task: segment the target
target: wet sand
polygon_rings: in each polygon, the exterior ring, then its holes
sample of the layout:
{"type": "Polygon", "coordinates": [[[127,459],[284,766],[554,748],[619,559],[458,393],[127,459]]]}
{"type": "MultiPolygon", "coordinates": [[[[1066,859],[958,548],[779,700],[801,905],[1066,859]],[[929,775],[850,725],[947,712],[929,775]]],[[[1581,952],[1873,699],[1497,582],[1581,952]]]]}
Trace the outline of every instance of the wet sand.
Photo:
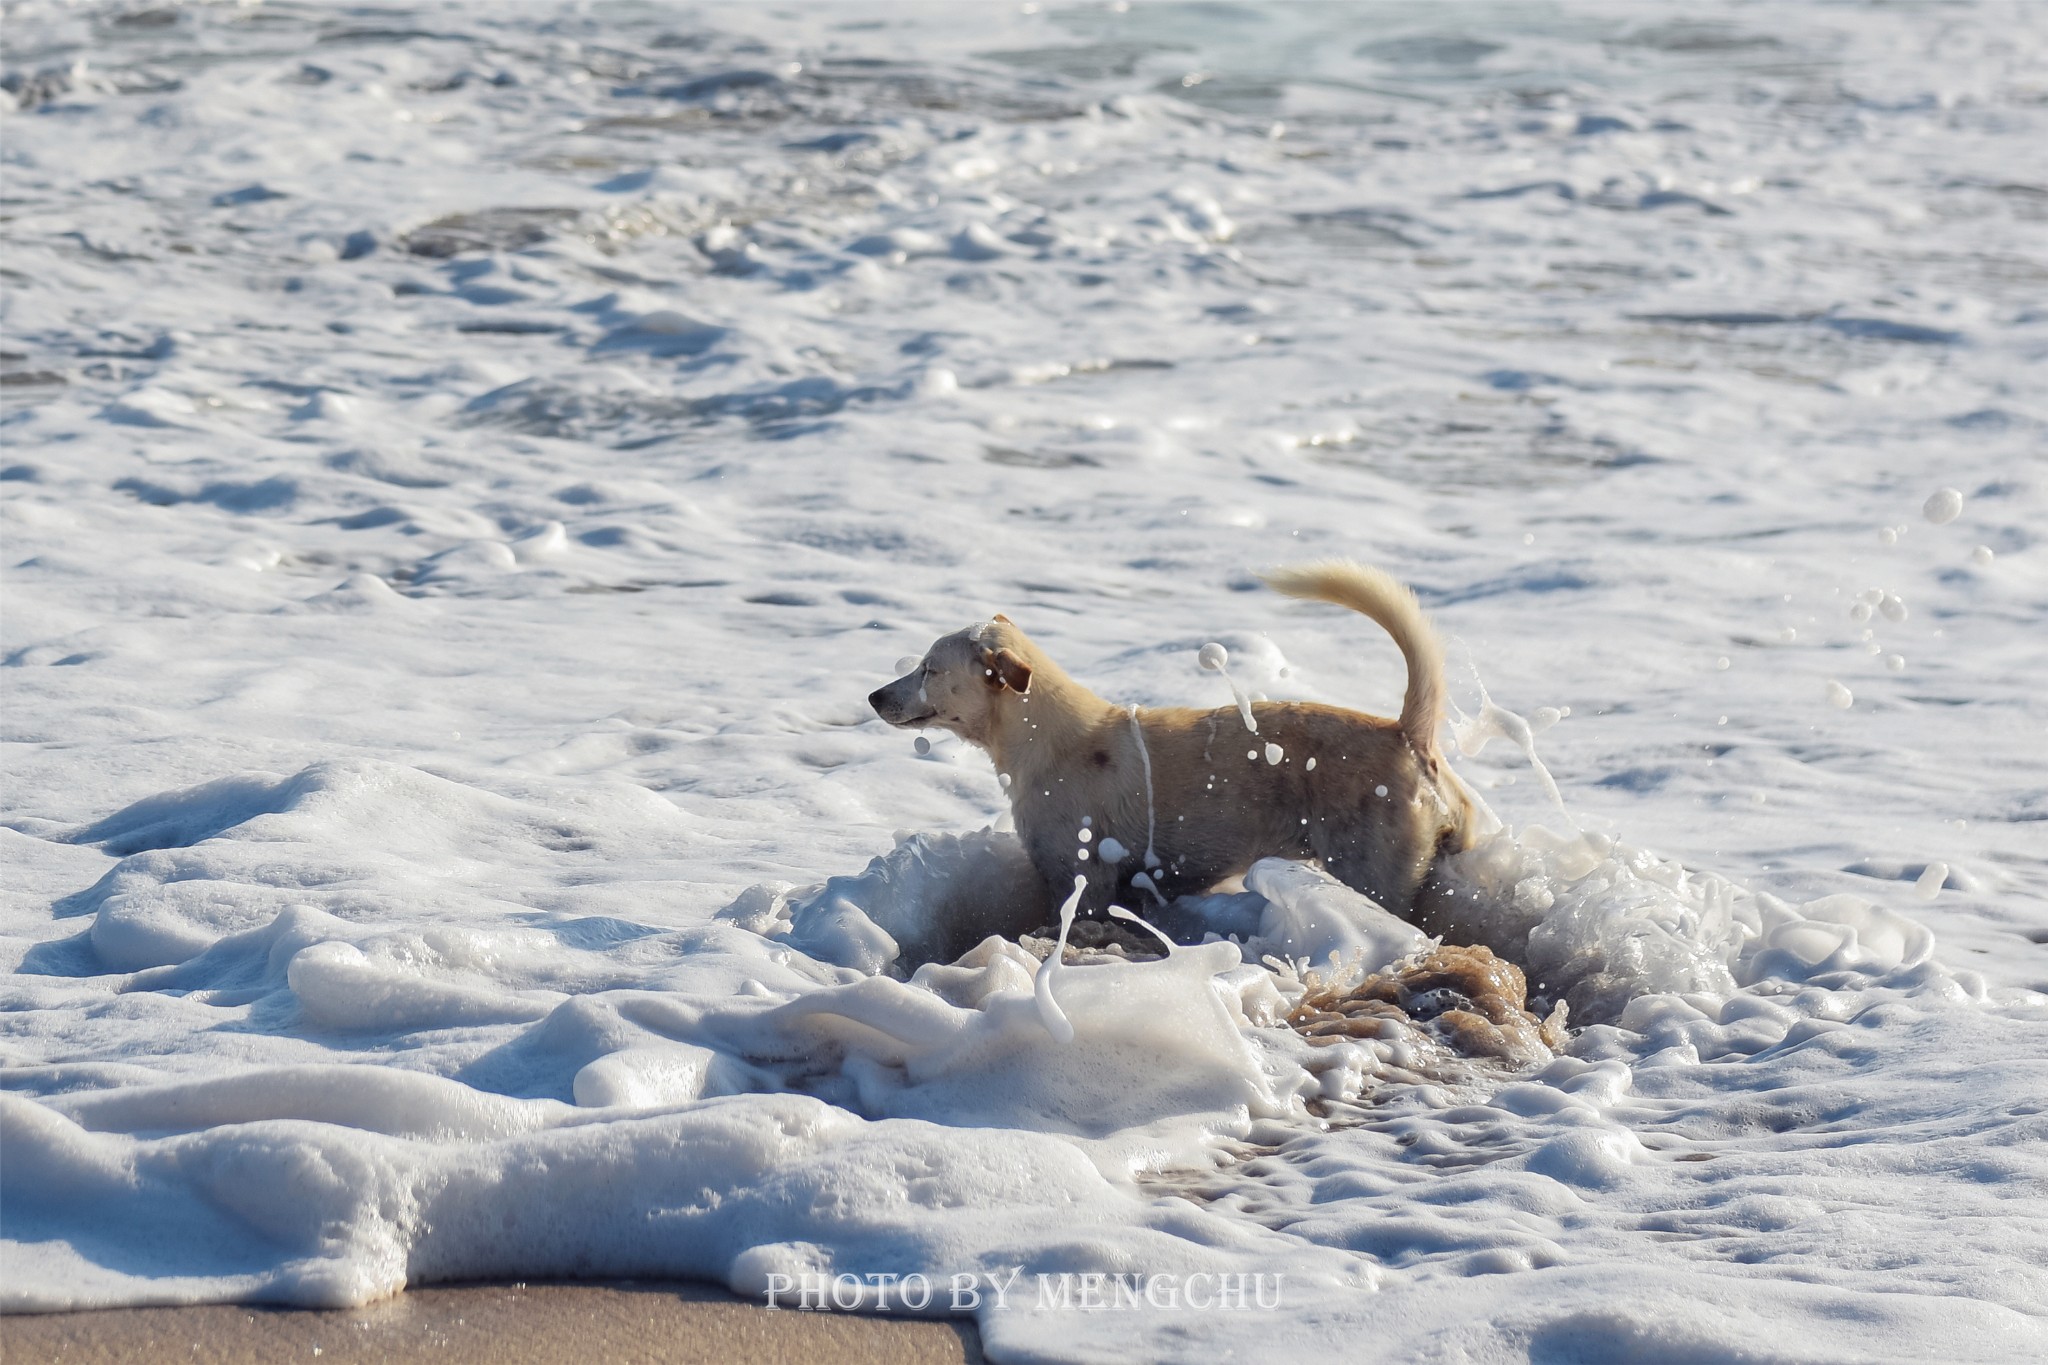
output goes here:
{"type": "Polygon", "coordinates": [[[707,1285],[619,1282],[598,1284],[522,1284],[425,1288],[359,1310],[315,1311],[232,1305],[114,1310],[0,1317],[0,1358],[8,1365],[38,1365],[42,1362],[216,1362],[221,1365],[263,1365],[282,1361],[373,1362],[421,1359],[452,1365],[641,1365],[722,1365],[734,1361],[872,1362],[893,1365],[983,1361],[978,1336],[971,1321],[926,1321],[769,1309],[707,1285]]]}

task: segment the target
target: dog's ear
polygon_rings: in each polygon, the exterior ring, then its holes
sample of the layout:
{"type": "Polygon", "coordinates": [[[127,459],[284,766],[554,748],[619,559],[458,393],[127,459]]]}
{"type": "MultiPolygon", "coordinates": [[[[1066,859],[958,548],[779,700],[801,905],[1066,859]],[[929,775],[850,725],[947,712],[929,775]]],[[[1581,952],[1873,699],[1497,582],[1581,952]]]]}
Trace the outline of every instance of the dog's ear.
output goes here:
{"type": "Polygon", "coordinates": [[[996,613],[992,618],[993,621],[1008,624],[1015,624],[1007,616],[1001,613],[996,613]]]}
{"type": "Polygon", "coordinates": [[[999,690],[1005,688],[1022,694],[1028,691],[1032,676],[1032,669],[1020,656],[1008,649],[983,650],[982,658],[986,679],[991,687],[999,690]]]}

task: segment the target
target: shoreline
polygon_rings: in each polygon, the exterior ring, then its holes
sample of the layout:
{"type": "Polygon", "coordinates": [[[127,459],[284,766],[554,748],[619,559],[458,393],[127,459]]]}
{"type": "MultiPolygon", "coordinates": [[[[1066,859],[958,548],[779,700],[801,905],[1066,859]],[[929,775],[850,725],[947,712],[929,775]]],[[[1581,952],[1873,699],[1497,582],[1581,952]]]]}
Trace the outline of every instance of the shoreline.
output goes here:
{"type": "Polygon", "coordinates": [[[0,1316],[0,1357],[12,1365],[170,1360],[256,1365],[285,1361],[377,1362],[430,1356],[444,1365],[546,1365],[566,1361],[676,1365],[724,1365],[731,1361],[828,1360],[870,1365],[975,1365],[984,1359],[972,1319],[912,1319],[771,1308],[700,1282],[623,1281],[523,1282],[422,1287],[362,1308],[326,1310],[236,1304],[91,1310],[0,1316]]]}

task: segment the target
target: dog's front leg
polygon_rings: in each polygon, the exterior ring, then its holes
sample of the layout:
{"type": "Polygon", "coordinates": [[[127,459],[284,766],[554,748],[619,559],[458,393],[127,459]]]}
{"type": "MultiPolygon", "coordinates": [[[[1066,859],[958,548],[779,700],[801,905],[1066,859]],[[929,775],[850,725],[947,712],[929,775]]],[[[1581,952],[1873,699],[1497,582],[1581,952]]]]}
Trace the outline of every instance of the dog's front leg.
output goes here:
{"type": "Polygon", "coordinates": [[[1040,875],[1055,906],[1062,905],[1073,894],[1077,877],[1081,878],[1084,887],[1078,909],[1082,916],[1101,917],[1114,899],[1120,883],[1119,867],[1102,859],[1092,840],[1084,842],[1070,832],[1063,836],[1042,833],[1026,839],[1026,848],[1034,867],[1040,875]]]}

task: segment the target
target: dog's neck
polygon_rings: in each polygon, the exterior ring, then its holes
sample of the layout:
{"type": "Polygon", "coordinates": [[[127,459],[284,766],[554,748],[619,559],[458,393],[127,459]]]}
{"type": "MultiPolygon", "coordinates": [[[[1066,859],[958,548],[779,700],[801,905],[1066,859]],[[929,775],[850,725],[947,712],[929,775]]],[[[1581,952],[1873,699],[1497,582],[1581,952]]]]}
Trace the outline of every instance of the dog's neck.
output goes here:
{"type": "Polygon", "coordinates": [[[1113,714],[1116,708],[1073,679],[1033,645],[1025,656],[1033,671],[1026,694],[1004,697],[1004,704],[995,708],[985,746],[999,772],[1007,774],[1027,789],[1039,774],[1059,763],[1061,753],[1071,754],[1081,739],[1113,714]]]}

